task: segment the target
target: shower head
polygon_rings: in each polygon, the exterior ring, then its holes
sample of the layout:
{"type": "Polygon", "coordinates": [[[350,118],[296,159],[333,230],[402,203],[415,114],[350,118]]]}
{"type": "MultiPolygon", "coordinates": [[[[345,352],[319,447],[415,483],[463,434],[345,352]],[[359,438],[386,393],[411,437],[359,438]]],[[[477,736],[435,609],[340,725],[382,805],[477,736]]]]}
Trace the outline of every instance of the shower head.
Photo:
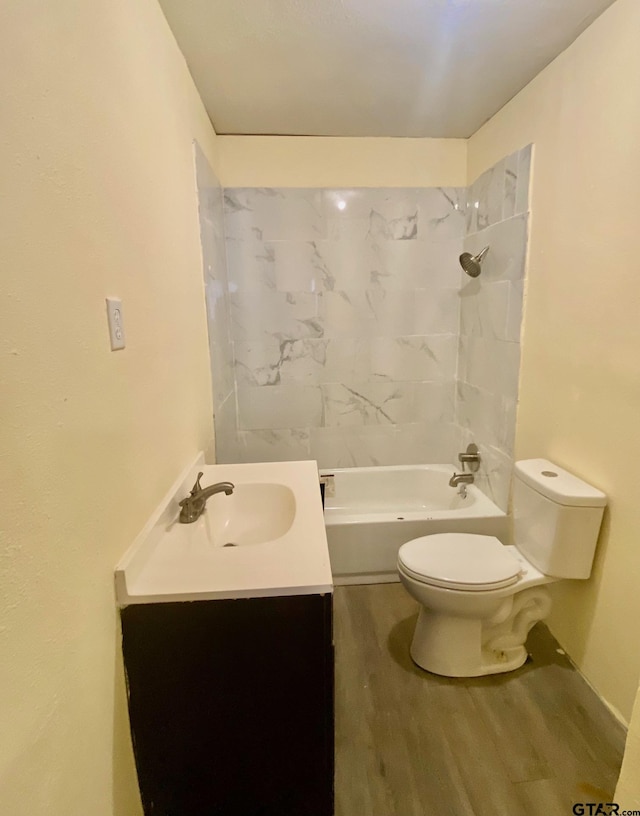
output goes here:
{"type": "Polygon", "coordinates": [[[462,268],[470,277],[474,278],[479,276],[481,271],[481,265],[485,256],[489,249],[487,245],[478,255],[474,256],[467,252],[464,253],[460,256],[459,261],[462,268]]]}

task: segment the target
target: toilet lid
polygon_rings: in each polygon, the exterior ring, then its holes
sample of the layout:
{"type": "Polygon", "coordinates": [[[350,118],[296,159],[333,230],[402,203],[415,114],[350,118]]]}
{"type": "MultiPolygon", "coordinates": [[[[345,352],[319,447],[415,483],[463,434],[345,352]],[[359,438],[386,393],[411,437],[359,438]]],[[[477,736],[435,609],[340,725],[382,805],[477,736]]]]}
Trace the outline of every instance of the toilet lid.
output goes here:
{"type": "Polygon", "coordinates": [[[424,536],[401,545],[398,556],[399,566],[413,578],[424,583],[452,589],[475,590],[497,589],[517,582],[521,566],[496,537],[474,534],[447,533],[424,536]]]}

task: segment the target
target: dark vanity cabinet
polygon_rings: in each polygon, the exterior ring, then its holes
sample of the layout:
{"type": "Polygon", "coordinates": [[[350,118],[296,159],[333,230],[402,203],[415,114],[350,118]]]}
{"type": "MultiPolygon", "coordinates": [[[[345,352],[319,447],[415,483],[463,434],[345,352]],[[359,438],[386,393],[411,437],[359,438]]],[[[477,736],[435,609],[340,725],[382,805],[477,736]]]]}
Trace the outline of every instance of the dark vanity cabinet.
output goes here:
{"type": "Polygon", "coordinates": [[[326,594],[131,605],[121,610],[124,660],[128,687],[130,720],[137,770],[145,816],[329,816],[333,815],[334,734],[334,666],[332,632],[332,595],[326,594]]]}

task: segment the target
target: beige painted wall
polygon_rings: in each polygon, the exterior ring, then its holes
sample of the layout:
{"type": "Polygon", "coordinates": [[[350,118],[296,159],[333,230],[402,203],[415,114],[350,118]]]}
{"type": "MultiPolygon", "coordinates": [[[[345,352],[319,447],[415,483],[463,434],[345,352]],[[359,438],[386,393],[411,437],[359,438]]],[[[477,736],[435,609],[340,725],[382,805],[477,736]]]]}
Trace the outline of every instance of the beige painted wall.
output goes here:
{"type": "Polygon", "coordinates": [[[636,693],[640,668],[640,545],[640,506],[635,468],[640,455],[640,278],[637,251],[640,199],[637,182],[640,177],[640,96],[638,92],[640,5],[636,0],[618,0],[567,50],[469,140],[469,179],[508,153],[529,142],[535,142],[529,270],[524,325],[522,370],[516,446],[517,458],[547,457],[607,491],[609,502],[592,581],[568,583],[555,587],[551,627],[569,654],[603,697],[628,720],[636,693]]]}
{"type": "Polygon", "coordinates": [[[462,139],[363,138],[250,136],[218,136],[221,183],[227,187],[407,187],[430,186],[466,186],[467,141],[462,139]]]}
{"type": "Polygon", "coordinates": [[[615,801],[621,805],[621,810],[640,811],[640,691],[636,698],[627,738],[624,757],[620,775],[614,798],[615,801]]]}
{"type": "Polygon", "coordinates": [[[112,569],[174,479],[212,436],[207,344],[192,146],[194,136],[216,165],[215,136],[156,0],[75,0],[53,3],[42,0],[9,0],[0,11],[0,97],[3,103],[0,142],[0,264],[2,279],[0,482],[3,509],[0,518],[0,666],[0,811],[8,816],[135,816],[140,810],[130,748],[112,569]],[[109,349],[104,297],[122,297],[128,348],[112,354],[109,349]]]}

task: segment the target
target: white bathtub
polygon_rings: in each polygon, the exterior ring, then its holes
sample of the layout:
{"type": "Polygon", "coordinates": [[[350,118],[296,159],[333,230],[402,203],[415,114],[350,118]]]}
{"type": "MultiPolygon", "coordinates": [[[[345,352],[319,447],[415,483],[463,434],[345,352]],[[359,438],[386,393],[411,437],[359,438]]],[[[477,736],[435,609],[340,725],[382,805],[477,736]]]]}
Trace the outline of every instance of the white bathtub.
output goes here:
{"type": "Polygon", "coordinates": [[[320,475],[329,478],[325,491],[325,522],[334,584],[372,583],[398,581],[396,563],[399,546],[411,539],[432,533],[453,532],[471,532],[496,536],[505,543],[509,543],[506,514],[473,485],[467,486],[467,498],[462,498],[456,489],[449,487],[448,481],[455,468],[445,465],[419,465],[321,470],[320,475]]]}

